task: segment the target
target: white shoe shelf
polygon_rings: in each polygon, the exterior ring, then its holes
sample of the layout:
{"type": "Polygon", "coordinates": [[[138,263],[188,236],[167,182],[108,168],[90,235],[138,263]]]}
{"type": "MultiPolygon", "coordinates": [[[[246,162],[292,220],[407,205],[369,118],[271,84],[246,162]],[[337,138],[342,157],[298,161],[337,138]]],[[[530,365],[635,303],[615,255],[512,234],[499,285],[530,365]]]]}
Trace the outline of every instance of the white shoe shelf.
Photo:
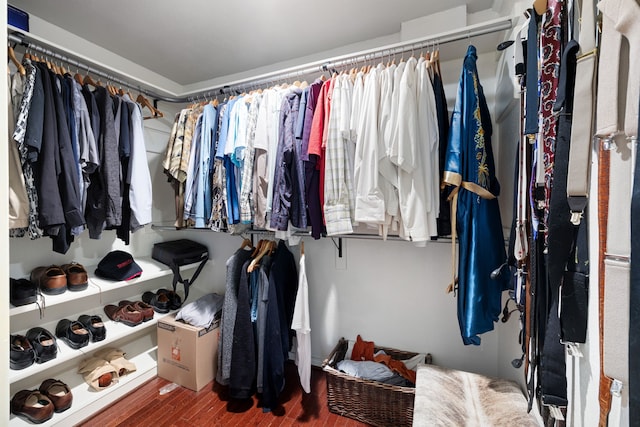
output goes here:
{"type": "MultiPolygon", "coordinates": [[[[109,320],[103,310],[106,304],[116,304],[122,300],[138,301],[145,291],[154,291],[160,288],[171,289],[172,273],[170,268],[149,258],[135,258],[143,271],[141,277],[128,281],[111,281],[95,277],[92,273],[96,267],[85,267],[89,275],[89,284],[86,290],[73,292],[68,290],[60,295],[44,295],[44,305],[42,310],[36,303],[10,308],[11,334],[25,335],[30,327],[43,327],[55,336],[55,327],[60,319],[76,320],[81,314],[97,314],[102,318],[106,329],[106,339],[99,342],[91,342],[81,349],[72,349],[62,340],[56,337],[58,348],[57,357],[40,365],[36,363],[22,370],[9,370],[10,399],[17,391],[37,389],[46,378],[54,378],[65,382],[72,390],[73,402],[69,410],[56,414],[41,426],[68,426],[77,424],[135,389],[145,382],[155,377],[157,370],[157,349],[156,328],[157,320],[172,313],[162,314],[155,312],[153,319],[133,327],[109,320]],[[119,379],[117,383],[101,391],[94,391],[77,371],[81,361],[91,356],[98,350],[106,347],[119,348],[126,352],[125,357],[136,364],[136,371],[119,379]]],[[[21,417],[11,414],[8,426],[25,426],[34,424],[21,417]]],[[[192,286],[188,303],[203,295],[202,291],[192,286]]],[[[183,271],[196,268],[198,264],[181,267],[183,271]]],[[[182,285],[178,284],[178,292],[183,299],[182,285]]]]}

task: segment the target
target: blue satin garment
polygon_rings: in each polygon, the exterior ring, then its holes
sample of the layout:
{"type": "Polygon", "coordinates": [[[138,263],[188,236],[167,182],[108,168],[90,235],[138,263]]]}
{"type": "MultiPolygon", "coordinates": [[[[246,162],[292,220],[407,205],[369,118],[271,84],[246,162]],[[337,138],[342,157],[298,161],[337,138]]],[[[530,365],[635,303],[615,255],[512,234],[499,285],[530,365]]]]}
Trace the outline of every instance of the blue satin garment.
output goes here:
{"type": "Polygon", "coordinates": [[[464,344],[480,345],[480,334],[492,330],[501,310],[501,293],[508,288],[509,278],[508,269],[504,268],[496,280],[490,277],[492,271],[500,267],[507,260],[498,201],[500,187],[495,174],[495,167],[491,145],[492,124],[482,88],[478,79],[476,64],[477,57],[475,46],[469,45],[460,78],[456,101],[452,117],[445,166],[444,182],[458,187],[457,216],[457,229],[459,245],[458,276],[458,319],[464,344]]]}

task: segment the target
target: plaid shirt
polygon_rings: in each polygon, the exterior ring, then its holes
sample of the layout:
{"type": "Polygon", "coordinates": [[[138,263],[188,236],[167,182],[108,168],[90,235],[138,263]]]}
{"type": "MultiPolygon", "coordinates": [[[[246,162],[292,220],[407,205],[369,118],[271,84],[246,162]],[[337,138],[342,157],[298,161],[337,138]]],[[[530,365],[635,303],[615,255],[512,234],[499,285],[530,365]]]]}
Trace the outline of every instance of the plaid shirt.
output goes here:
{"type": "Polygon", "coordinates": [[[253,182],[253,175],[255,152],[254,144],[255,142],[255,132],[259,108],[261,99],[261,95],[257,94],[253,96],[249,110],[247,129],[247,140],[244,155],[240,200],[240,217],[241,223],[250,224],[253,219],[253,202],[252,198],[253,182]]]}
{"type": "Polygon", "coordinates": [[[347,234],[353,232],[352,223],[353,176],[350,172],[345,146],[346,142],[339,124],[350,122],[342,116],[350,114],[350,92],[351,86],[341,78],[335,78],[333,90],[329,95],[331,103],[327,134],[325,157],[324,206],[324,216],[328,235],[347,234]]]}

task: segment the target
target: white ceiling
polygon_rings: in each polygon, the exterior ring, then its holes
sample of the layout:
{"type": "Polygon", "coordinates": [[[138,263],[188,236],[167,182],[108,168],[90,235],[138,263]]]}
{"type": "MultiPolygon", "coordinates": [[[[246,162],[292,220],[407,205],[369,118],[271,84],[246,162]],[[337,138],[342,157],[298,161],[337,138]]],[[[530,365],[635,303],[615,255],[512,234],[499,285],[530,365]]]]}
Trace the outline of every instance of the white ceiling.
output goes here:
{"type": "Polygon", "coordinates": [[[10,0],[9,3],[155,72],[181,85],[187,85],[333,49],[350,44],[398,33],[402,22],[425,16],[462,5],[467,5],[467,13],[473,13],[492,8],[494,0],[327,0],[320,2],[294,0],[236,0],[230,1],[190,0],[179,2],[156,0],[10,0]]]}

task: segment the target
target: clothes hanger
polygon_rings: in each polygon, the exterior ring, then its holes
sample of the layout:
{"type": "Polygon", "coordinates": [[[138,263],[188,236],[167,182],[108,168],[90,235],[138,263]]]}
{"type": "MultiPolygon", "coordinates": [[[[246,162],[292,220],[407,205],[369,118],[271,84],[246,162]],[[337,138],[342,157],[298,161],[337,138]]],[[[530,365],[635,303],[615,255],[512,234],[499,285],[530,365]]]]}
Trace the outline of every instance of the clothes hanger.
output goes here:
{"type": "Polygon", "coordinates": [[[76,75],[75,73],[74,78],[78,84],[83,85],[83,78],[80,74],[78,70],[76,70],[76,75]]]}
{"type": "Polygon", "coordinates": [[[305,251],[304,253],[304,241],[301,241],[300,246],[300,252],[301,256],[304,255],[305,251]]]}
{"type": "Polygon", "coordinates": [[[87,70],[87,73],[83,79],[82,84],[85,85],[90,85],[96,87],[101,87],[101,85],[99,81],[98,82],[94,81],[92,77],[90,75],[90,70],[87,70]]]}
{"type": "Polygon", "coordinates": [[[152,112],[153,116],[142,117],[145,119],[161,118],[164,117],[164,114],[153,106],[147,98],[141,93],[137,96],[136,102],[140,104],[143,108],[146,107],[152,112]]]}
{"type": "Polygon", "coordinates": [[[242,243],[240,247],[240,249],[246,249],[244,248],[253,249],[253,245],[251,240],[247,238],[244,238],[242,243]]]}
{"type": "Polygon", "coordinates": [[[247,269],[247,272],[251,273],[252,272],[258,267],[259,267],[259,262],[264,256],[273,251],[275,247],[274,243],[276,242],[269,240],[268,240],[259,254],[252,260],[247,269]]]}
{"type": "Polygon", "coordinates": [[[534,0],[533,6],[535,10],[538,15],[544,15],[547,9],[548,4],[546,0],[534,0]]]}
{"type": "Polygon", "coordinates": [[[252,259],[254,257],[259,253],[260,253],[264,245],[267,241],[268,240],[262,239],[260,240],[259,240],[257,245],[255,246],[254,250],[251,255],[252,259]]]}
{"type": "Polygon", "coordinates": [[[9,59],[13,62],[21,76],[25,76],[26,75],[26,71],[24,67],[17,59],[15,55],[14,49],[9,44],[8,49],[8,53],[9,59]]]}

